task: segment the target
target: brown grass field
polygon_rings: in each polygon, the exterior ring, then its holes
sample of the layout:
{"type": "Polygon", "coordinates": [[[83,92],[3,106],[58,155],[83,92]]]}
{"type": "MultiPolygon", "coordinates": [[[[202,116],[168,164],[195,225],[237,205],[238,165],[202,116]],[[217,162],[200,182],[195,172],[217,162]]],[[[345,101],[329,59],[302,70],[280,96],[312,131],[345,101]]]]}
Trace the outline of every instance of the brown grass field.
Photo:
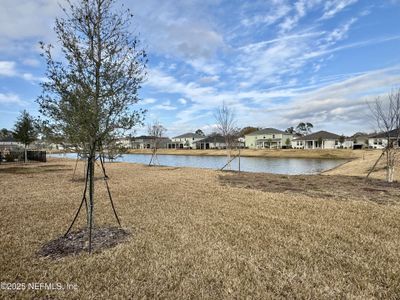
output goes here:
{"type": "MultiPolygon", "coordinates": [[[[321,175],[307,176],[290,176],[223,172],[202,169],[159,167],[120,163],[108,164],[110,184],[123,226],[130,234],[128,239],[114,247],[90,255],[86,253],[57,259],[38,256],[42,245],[61,236],[69,225],[80,201],[83,181],[71,181],[74,161],[55,159],[43,164],[13,165],[0,165],[0,281],[8,283],[48,283],[77,284],[77,289],[12,291],[0,289],[0,299],[126,299],[149,298],[174,299],[269,299],[290,298],[313,299],[371,299],[375,298],[396,299],[400,298],[400,221],[399,182],[389,186],[383,182],[384,170],[381,164],[372,175],[373,179],[367,183],[358,177],[371,167],[379,152],[372,152],[367,155],[321,175]]],[[[96,182],[95,221],[98,226],[116,225],[101,177],[96,182]]],[[[85,218],[82,213],[75,229],[84,226],[85,218]]]]}

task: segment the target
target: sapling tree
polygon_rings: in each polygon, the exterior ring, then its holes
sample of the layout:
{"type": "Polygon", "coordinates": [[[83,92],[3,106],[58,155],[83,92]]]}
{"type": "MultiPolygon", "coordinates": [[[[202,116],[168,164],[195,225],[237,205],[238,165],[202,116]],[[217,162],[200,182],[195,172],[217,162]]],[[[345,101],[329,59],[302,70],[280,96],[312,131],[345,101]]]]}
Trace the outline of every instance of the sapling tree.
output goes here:
{"type": "Polygon", "coordinates": [[[86,199],[86,191],[89,194],[87,216],[89,235],[89,253],[91,249],[91,237],[93,224],[94,200],[94,177],[96,153],[102,153],[107,143],[139,123],[143,123],[144,111],[133,107],[139,100],[138,92],[145,77],[145,68],[147,63],[146,52],[140,48],[138,37],[129,31],[133,14],[127,9],[115,9],[116,0],[89,0],[71,1],[67,0],[67,8],[63,8],[65,16],[56,19],[54,29],[62,50],[63,58],[56,60],[52,46],[41,42],[42,54],[47,64],[47,79],[42,85],[43,93],[38,99],[40,110],[50,127],[61,135],[65,137],[68,142],[78,145],[82,151],[87,153],[87,165],[86,180],[82,202],[86,199]]]}
{"type": "Polygon", "coordinates": [[[217,109],[214,116],[216,121],[217,132],[224,137],[225,142],[227,151],[227,169],[230,169],[231,153],[232,148],[236,145],[237,140],[238,136],[238,131],[236,127],[236,115],[234,109],[230,107],[229,108],[225,102],[217,109]]]}
{"type": "Polygon", "coordinates": [[[290,148],[291,144],[291,142],[290,138],[287,138],[285,141],[286,148],[290,148]]]}
{"type": "Polygon", "coordinates": [[[15,123],[13,135],[15,139],[24,145],[24,162],[27,163],[27,147],[38,138],[38,127],[36,122],[34,118],[25,110],[24,110],[19,117],[15,123]]]}
{"type": "Polygon", "coordinates": [[[369,173],[368,176],[374,168],[381,157],[386,153],[386,178],[387,182],[393,182],[394,178],[394,170],[398,148],[398,142],[400,138],[400,89],[391,91],[386,97],[377,97],[372,103],[368,103],[370,110],[378,128],[382,133],[387,142],[381,156],[379,158],[369,173]]]}
{"type": "Polygon", "coordinates": [[[159,166],[159,163],[157,155],[157,151],[159,147],[164,134],[166,132],[166,128],[157,121],[156,121],[151,124],[148,125],[148,133],[151,138],[153,142],[152,151],[152,155],[149,164],[149,166],[153,164],[154,165],[157,163],[159,166]]]}
{"type": "Polygon", "coordinates": [[[340,144],[340,147],[343,148],[343,145],[345,141],[345,136],[342,134],[339,138],[338,140],[340,144]]]}

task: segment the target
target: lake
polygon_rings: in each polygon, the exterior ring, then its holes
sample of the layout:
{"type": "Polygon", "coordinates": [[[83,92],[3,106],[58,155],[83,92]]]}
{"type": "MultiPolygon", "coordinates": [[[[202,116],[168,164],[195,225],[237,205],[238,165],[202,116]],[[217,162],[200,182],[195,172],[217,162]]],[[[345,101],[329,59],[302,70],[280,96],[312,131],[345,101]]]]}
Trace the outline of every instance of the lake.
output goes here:
{"type": "MultiPolygon", "coordinates": [[[[302,158],[289,158],[241,157],[241,170],[247,172],[257,172],[292,175],[305,174],[315,174],[335,167],[348,161],[343,159],[324,159],[302,158]]],[[[181,155],[158,155],[158,159],[161,165],[177,167],[188,167],[212,169],[220,169],[227,163],[227,156],[203,156],[181,155]]],[[[152,155],[144,154],[125,154],[116,161],[131,163],[148,164],[152,155]]],[[[71,153],[65,154],[49,154],[49,157],[55,157],[76,159],[76,154],[71,153]]],[[[231,170],[238,170],[238,161],[236,158],[231,164],[231,170]]]]}

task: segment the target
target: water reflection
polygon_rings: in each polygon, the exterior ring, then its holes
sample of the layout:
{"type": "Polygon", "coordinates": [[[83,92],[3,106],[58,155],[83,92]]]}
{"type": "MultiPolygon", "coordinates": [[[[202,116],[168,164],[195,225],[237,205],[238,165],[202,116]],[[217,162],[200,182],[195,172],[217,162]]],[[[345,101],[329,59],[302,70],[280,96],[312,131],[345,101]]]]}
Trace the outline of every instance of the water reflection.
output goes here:
{"type": "MultiPolygon", "coordinates": [[[[248,172],[259,172],[291,175],[302,174],[313,174],[333,168],[347,161],[346,160],[320,159],[288,158],[275,158],[253,157],[241,157],[241,170],[248,172]]],[[[222,167],[226,164],[227,160],[226,156],[201,156],[179,155],[158,155],[158,159],[161,165],[170,166],[218,169],[222,167]]],[[[126,154],[117,160],[119,161],[133,163],[148,164],[152,155],[142,154],[126,154]]],[[[72,153],[64,154],[48,155],[54,157],[76,158],[76,154],[72,153]]],[[[238,161],[236,158],[231,164],[231,170],[238,170],[238,161]]]]}

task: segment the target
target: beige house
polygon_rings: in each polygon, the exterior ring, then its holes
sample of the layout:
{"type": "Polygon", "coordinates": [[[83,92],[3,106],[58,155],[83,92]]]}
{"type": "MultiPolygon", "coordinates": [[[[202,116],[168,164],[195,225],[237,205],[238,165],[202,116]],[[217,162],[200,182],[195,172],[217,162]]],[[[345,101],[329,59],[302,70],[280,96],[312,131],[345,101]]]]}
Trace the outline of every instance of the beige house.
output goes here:
{"type": "Polygon", "coordinates": [[[288,148],[291,146],[291,142],[293,138],[293,135],[277,129],[273,128],[267,128],[258,130],[247,135],[245,135],[245,147],[252,149],[264,149],[266,148],[271,149],[288,148]]]}
{"type": "Polygon", "coordinates": [[[171,142],[168,144],[168,148],[177,149],[196,149],[196,142],[201,140],[205,138],[205,136],[194,133],[187,133],[171,138],[171,142]]]}
{"type": "Polygon", "coordinates": [[[330,132],[324,131],[320,131],[301,137],[292,140],[292,148],[299,149],[334,149],[339,148],[343,145],[340,144],[340,136],[336,134],[330,132]]]}
{"type": "MultiPolygon", "coordinates": [[[[142,136],[135,137],[131,139],[129,139],[130,144],[124,144],[125,147],[133,149],[154,149],[155,147],[156,141],[155,137],[142,135],[142,136]]],[[[168,148],[167,147],[170,142],[170,139],[166,137],[161,137],[157,138],[157,148],[162,149],[168,148]]]]}
{"type": "Polygon", "coordinates": [[[9,137],[0,138],[0,151],[4,151],[6,150],[10,151],[17,150],[24,147],[24,145],[17,141],[12,137],[11,136],[9,137]]]}

